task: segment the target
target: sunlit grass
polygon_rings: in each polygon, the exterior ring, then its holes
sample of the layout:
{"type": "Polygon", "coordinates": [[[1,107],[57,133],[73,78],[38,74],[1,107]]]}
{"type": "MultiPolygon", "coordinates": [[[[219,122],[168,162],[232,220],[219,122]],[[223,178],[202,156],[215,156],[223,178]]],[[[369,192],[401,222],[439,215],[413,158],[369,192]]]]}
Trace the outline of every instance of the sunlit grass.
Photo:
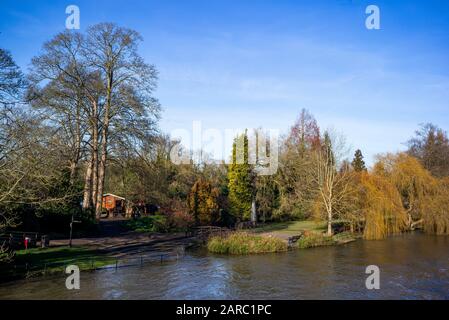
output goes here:
{"type": "Polygon", "coordinates": [[[275,233],[282,234],[290,236],[297,235],[302,232],[307,231],[324,231],[326,228],[326,222],[320,221],[312,221],[306,220],[304,221],[297,221],[281,222],[269,224],[255,229],[255,232],[260,233],[270,232],[275,233]]]}
{"type": "Polygon", "coordinates": [[[287,243],[279,238],[251,234],[244,232],[236,232],[224,237],[220,237],[220,236],[209,239],[207,247],[210,252],[224,254],[242,255],[258,253],[280,252],[287,251],[287,243]]]}
{"type": "Polygon", "coordinates": [[[44,248],[33,248],[25,250],[17,250],[12,261],[7,264],[0,265],[1,272],[3,277],[26,277],[44,274],[52,274],[60,272],[64,272],[66,266],[71,264],[76,265],[82,270],[91,270],[113,264],[115,260],[111,257],[86,247],[62,247],[44,248]]]}

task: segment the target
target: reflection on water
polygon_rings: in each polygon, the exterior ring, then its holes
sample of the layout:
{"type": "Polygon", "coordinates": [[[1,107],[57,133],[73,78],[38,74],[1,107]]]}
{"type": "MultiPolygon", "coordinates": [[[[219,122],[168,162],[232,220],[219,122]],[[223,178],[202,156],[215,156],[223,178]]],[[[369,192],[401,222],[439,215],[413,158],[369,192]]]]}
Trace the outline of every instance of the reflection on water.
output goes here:
{"type": "Polygon", "coordinates": [[[65,278],[22,281],[0,286],[0,299],[20,298],[25,299],[449,299],[449,236],[430,236],[419,234],[409,234],[380,241],[359,241],[342,246],[300,250],[287,253],[249,256],[221,256],[208,254],[202,250],[187,253],[186,257],[176,262],[93,272],[81,273],[81,289],[77,291],[65,290],[65,278]],[[379,265],[381,272],[381,290],[366,290],[365,285],[365,267],[372,264],[379,265]]]}

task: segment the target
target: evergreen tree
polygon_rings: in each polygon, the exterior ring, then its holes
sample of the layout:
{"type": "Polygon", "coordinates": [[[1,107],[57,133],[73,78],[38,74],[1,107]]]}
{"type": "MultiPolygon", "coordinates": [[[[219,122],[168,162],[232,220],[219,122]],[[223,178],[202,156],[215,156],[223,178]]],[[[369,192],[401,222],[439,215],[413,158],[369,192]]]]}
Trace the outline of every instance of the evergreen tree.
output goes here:
{"type": "Polygon", "coordinates": [[[364,162],[362,153],[360,149],[357,149],[355,152],[354,158],[351,164],[355,171],[358,172],[366,171],[367,170],[364,162]]]}
{"type": "Polygon", "coordinates": [[[197,225],[211,225],[216,224],[219,218],[218,194],[218,190],[213,187],[211,183],[203,179],[199,179],[193,186],[189,195],[189,211],[193,216],[197,225]]]}
{"type": "Polygon", "coordinates": [[[333,167],[334,166],[336,165],[335,160],[335,156],[333,151],[332,140],[330,137],[329,133],[326,131],[324,134],[324,138],[323,153],[328,162],[328,165],[333,167]]]}
{"type": "Polygon", "coordinates": [[[234,141],[232,155],[232,162],[228,169],[229,191],[229,202],[231,214],[239,220],[248,220],[251,216],[251,208],[254,192],[254,185],[253,181],[254,177],[252,167],[248,162],[248,140],[247,131],[245,133],[237,137],[234,141]],[[241,159],[242,161],[237,161],[241,159]]]}

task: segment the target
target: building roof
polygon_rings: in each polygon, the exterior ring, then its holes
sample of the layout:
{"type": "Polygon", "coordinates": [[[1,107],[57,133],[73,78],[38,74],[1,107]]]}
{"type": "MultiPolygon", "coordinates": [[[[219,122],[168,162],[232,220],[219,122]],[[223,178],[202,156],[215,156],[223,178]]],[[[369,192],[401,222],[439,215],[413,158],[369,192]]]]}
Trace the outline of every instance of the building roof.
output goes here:
{"type": "Polygon", "coordinates": [[[122,200],[125,200],[125,198],[115,195],[111,193],[105,193],[107,194],[103,194],[103,197],[107,196],[111,196],[122,200]]]}

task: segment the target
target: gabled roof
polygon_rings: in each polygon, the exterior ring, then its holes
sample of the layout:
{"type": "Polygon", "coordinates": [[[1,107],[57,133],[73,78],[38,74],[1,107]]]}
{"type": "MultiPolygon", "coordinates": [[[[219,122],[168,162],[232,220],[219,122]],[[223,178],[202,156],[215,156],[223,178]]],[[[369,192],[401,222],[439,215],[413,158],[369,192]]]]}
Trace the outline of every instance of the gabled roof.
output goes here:
{"type": "Polygon", "coordinates": [[[111,193],[105,193],[107,194],[103,194],[103,197],[107,196],[111,196],[122,200],[125,200],[125,198],[115,195],[111,193]]]}

